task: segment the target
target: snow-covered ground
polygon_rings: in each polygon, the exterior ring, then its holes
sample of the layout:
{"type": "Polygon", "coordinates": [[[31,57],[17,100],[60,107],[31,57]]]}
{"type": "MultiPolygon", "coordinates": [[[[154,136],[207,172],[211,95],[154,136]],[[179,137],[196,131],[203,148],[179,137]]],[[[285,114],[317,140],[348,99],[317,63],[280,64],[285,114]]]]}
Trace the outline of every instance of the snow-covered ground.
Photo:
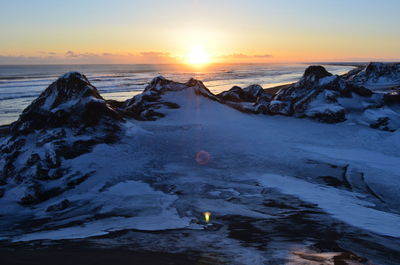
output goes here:
{"type": "MultiPolygon", "coordinates": [[[[104,247],[134,245],[135,249],[147,251],[183,252],[198,251],[213,256],[214,264],[330,264],[336,252],[355,253],[345,258],[353,264],[364,264],[367,257],[371,263],[394,264],[400,259],[400,169],[400,130],[391,132],[372,129],[349,119],[343,123],[325,124],[308,119],[280,116],[246,114],[201,94],[190,88],[163,93],[159,102],[176,103],[180,108],[172,108],[162,105],[157,110],[166,116],[154,121],[141,121],[130,118],[116,121],[122,129],[119,133],[119,140],[113,143],[95,145],[92,151],[62,161],[62,167],[75,170],[67,174],[89,175],[87,179],[44,201],[27,206],[19,203],[29,181],[9,183],[0,202],[0,241],[2,245],[23,244],[28,241],[88,240],[104,247]],[[211,212],[211,222],[205,223],[203,212],[211,212]]],[[[37,146],[44,135],[30,134],[16,162],[22,168],[33,151],[48,155],[52,142],[37,146]]],[[[65,178],[42,181],[49,186],[65,186],[65,178]]],[[[2,138],[4,144],[10,138],[2,138]]]]}
{"type": "MultiPolygon", "coordinates": [[[[244,246],[239,239],[226,232],[226,223],[236,222],[234,217],[265,221],[266,226],[305,209],[290,201],[298,199],[310,205],[318,214],[310,218],[323,223],[335,230],[329,223],[340,225],[339,231],[344,238],[362,233],[363,238],[389,240],[387,248],[394,252],[390,245],[400,241],[400,203],[398,195],[400,191],[399,151],[400,143],[400,132],[386,132],[348,123],[324,124],[305,119],[288,117],[245,114],[195,93],[189,90],[165,93],[163,100],[180,104],[180,109],[164,109],[166,117],[152,122],[129,120],[123,123],[123,136],[117,144],[98,144],[91,152],[66,161],[66,165],[82,172],[94,172],[85,182],[49,200],[31,207],[19,206],[14,198],[19,189],[9,190],[1,200],[0,216],[2,237],[13,242],[47,239],[53,240],[82,238],[107,234],[114,231],[130,229],[145,231],[181,230],[194,232],[195,243],[161,242],[155,243],[154,249],[164,244],[165,249],[199,247],[203,244],[220,248],[214,252],[232,255],[238,264],[262,264],[270,259],[282,259],[295,262],[298,257],[293,254],[289,246],[296,246],[296,250],[307,248],[316,238],[308,237],[306,229],[302,237],[287,242],[279,248],[269,248],[274,242],[259,241],[267,250],[260,250],[253,246],[244,246]],[[323,176],[339,179],[345,176],[351,188],[342,185],[328,185],[323,176]],[[66,199],[70,202],[70,206],[60,211],[45,211],[50,206],[59,203],[66,199]],[[205,224],[203,217],[205,210],[212,213],[210,224],[205,224]],[[39,220],[33,225],[20,225],[29,220],[39,220]],[[196,154],[202,151],[203,161],[196,160],[196,154]],[[212,237],[209,231],[223,225],[212,237]]],[[[365,255],[368,250],[357,250],[365,255]]]]}

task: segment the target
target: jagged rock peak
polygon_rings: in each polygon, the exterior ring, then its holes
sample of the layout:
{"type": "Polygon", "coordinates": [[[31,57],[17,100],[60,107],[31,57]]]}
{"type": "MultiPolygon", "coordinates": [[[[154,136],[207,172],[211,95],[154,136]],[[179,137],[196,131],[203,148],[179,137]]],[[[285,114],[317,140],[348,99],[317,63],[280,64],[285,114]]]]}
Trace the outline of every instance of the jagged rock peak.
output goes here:
{"type": "Polygon", "coordinates": [[[155,94],[160,95],[166,92],[173,91],[181,91],[190,88],[194,90],[196,94],[199,94],[210,97],[213,96],[212,94],[205,86],[201,81],[193,78],[189,79],[187,82],[183,83],[177,82],[167,79],[162,76],[157,76],[151,80],[148,86],[144,90],[144,95],[149,96],[151,93],[154,97],[155,94]]]}
{"type": "Polygon", "coordinates": [[[367,73],[371,73],[384,74],[390,72],[396,71],[400,71],[400,63],[391,63],[373,62],[369,62],[365,68],[365,72],[367,73]]]}
{"type": "Polygon", "coordinates": [[[91,84],[85,76],[77,72],[70,72],[61,76],[41,93],[38,98],[33,101],[23,112],[18,120],[14,123],[11,128],[13,132],[28,132],[32,130],[47,128],[52,128],[65,126],[90,125],[95,125],[102,117],[107,116],[115,119],[119,119],[118,115],[106,102],[100,95],[96,88],[91,84]]]}
{"type": "Polygon", "coordinates": [[[246,102],[256,102],[258,98],[262,97],[265,98],[272,97],[268,94],[267,94],[261,86],[256,84],[255,84],[242,88],[238,86],[233,86],[230,90],[222,92],[216,96],[223,100],[237,102],[245,101],[246,102]]]}
{"type": "Polygon", "coordinates": [[[388,63],[376,62],[372,62],[367,65],[363,67],[360,67],[351,71],[347,74],[345,76],[346,79],[351,82],[358,85],[362,85],[368,87],[372,89],[389,88],[396,88],[400,87],[400,63],[388,63]]]}
{"type": "Polygon", "coordinates": [[[33,108],[39,108],[45,110],[51,111],[55,111],[58,109],[73,107],[80,103],[86,103],[81,101],[90,98],[97,99],[100,101],[104,101],[95,87],[91,85],[87,78],[83,75],[77,72],[70,72],[63,75],[50,85],[26,110],[32,111],[33,108]],[[77,100],[70,105],[62,105],[73,100],[77,100]]]}
{"type": "Polygon", "coordinates": [[[303,78],[306,78],[313,77],[317,79],[320,79],[329,76],[333,75],[327,71],[323,66],[318,65],[314,65],[312,66],[307,67],[303,75],[303,78]]]}
{"type": "Polygon", "coordinates": [[[305,71],[301,79],[297,82],[296,86],[299,87],[306,87],[311,88],[315,86],[317,86],[324,85],[333,81],[337,79],[337,76],[330,73],[322,66],[315,65],[313,66],[309,66],[305,71]]]}
{"type": "Polygon", "coordinates": [[[202,81],[192,78],[190,78],[185,84],[186,86],[191,87],[197,86],[204,87],[205,87],[202,81]]]}

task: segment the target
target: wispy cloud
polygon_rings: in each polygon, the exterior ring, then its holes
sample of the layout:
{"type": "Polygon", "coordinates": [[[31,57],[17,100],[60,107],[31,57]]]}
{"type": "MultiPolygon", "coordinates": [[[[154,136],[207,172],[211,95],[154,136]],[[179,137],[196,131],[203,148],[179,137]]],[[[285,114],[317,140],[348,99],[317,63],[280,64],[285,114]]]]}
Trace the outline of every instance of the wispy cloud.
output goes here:
{"type": "Polygon", "coordinates": [[[272,58],[273,56],[269,54],[255,55],[249,55],[241,53],[231,53],[233,54],[221,55],[216,57],[216,58],[225,59],[243,59],[260,58],[272,58]]]}
{"type": "MultiPolygon", "coordinates": [[[[78,52],[71,50],[62,53],[58,53],[51,51],[38,51],[35,56],[13,55],[0,55],[0,64],[113,64],[124,63],[128,64],[131,63],[145,64],[168,63],[181,63],[185,61],[182,58],[175,56],[168,52],[154,51],[144,51],[136,53],[109,53],[111,52],[93,53],[78,52]]],[[[240,61],[251,61],[256,60],[258,61],[272,58],[273,56],[269,54],[261,54],[251,55],[240,53],[233,53],[225,55],[214,56],[215,62],[240,61]]]]}
{"type": "Polygon", "coordinates": [[[99,53],[82,53],[69,50],[64,53],[46,52],[42,51],[38,52],[36,56],[12,55],[0,55],[0,64],[54,64],[58,63],[62,64],[67,63],[67,64],[104,63],[155,63],[177,63],[178,59],[167,52],[153,51],[147,51],[136,53],[111,53],[107,52],[99,53]]]}

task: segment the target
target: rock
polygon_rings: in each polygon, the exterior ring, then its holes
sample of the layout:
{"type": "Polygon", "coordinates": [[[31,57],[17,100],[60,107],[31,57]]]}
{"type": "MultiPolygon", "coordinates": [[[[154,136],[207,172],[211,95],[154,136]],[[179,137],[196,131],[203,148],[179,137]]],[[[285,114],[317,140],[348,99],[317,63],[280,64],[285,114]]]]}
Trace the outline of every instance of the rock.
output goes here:
{"type": "Polygon", "coordinates": [[[372,128],[379,129],[387,131],[391,131],[392,130],[388,127],[389,123],[389,117],[380,117],[374,122],[369,125],[372,128]]]}
{"type": "Polygon", "coordinates": [[[386,63],[372,62],[367,65],[354,70],[345,75],[345,78],[350,82],[354,84],[380,89],[385,88],[395,87],[400,85],[400,63],[386,63]]]}
{"type": "Polygon", "coordinates": [[[29,167],[30,167],[36,164],[40,159],[40,158],[39,154],[35,153],[33,153],[29,158],[26,163],[26,166],[29,167]]]}
{"type": "MultiPolygon", "coordinates": [[[[382,100],[382,96],[374,94],[371,90],[363,86],[357,85],[348,81],[343,77],[333,75],[328,72],[321,66],[310,66],[305,71],[303,76],[298,82],[291,85],[282,86],[274,96],[270,102],[266,101],[263,105],[269,108],[269,113],[299,117],[306,117],[314,119],[321,122],[334,123],[342,122],[347,120],[347,113],[354,112],[358,114],[353,116],[355,120],[365,124],[363,112],[371,108],[377,108],[381,113],[373,115],[377,116],[381,116],[385,113],[390,113],[390,110],[381,110],[385,103],[382,100]]],[[[396,100],[395,95],[392,100],[389,96],[385,96],[387,101],[396,100]]],[[[397,126],[395,121],[392,126],[397,126]]],[[[263,108],[264,113],[268,113],[263,108]]],[[[370,117],[374,114],[368,114],[370,117]]]]}
{"type": "Polygon", "coordinates": [[[290,101],[288,101],[272,100],[268,106],[268,108],[269,112],[273,114],[290,115],[292,114],[291,108],[291,104],[292,105],[290,101]]]}
{"type": "Polygon", "coordinates": [[[70,207],[71,203],[68,199],[65,199],[59,203],[49,206],[46,210],[46,212],[59,211],[65,210],[66,208],[70,207]]]}
{"type": "Polygon", "coordinates": [[[20,199],[19,203],[22,205],[29,205],[40,201],[40,197],[42,192],[39,184],[33,184],[26,189],[25,192],[24,196],[20,199]]]}
{"type": "Polygon", "coordinates": [[[393,92],[385,93],[383,98],[384,104],[390,105],[395,104],[400,104],[400,91],[391,91],[393,92]]]}
{"type": "Polygon", "coordinates": [[[191,79],[185,83],[181,83],[168,80],[161,76],[158,76],[152,80],[142,93],[124,102],[118,109],[119,112],[126,116],[141,120],[155,120],[165,115],[161,112],[163,107],[175,109],[180,107],[175,103],[162,100],[162,95],[168,92],[176,92],[186,90],[192,90],[195,95],[203,96],[215,101],[219,101],[220,100],[208,90],[200,80],[191,79]]]}
{"type": "Polygon", "coordinates": [[[351,252],[331,252],[313,253],[309,253],[296,251],[292,253],[294,254],[306,261],[307,262],[303,264],[317,264],[322,265],[341,264],[345,265],[346,264],[351,264],[358,265],[364,264],[368,261],[365,257],[360,257],[351,252]]]}
{"type": "Polygon", "coordinates": [[[75,72],[71,72],[62,76],[43,91],[23,112],[18,120],[11,125],[10,136],[0,148],[1,153],[0,159],[5,161],[0,171],[4,180],[10,179],[19,185],[24,185],[28,187],[20,200],[20,204],[29,205],[41,202],[59,194],[83,182],[90,175],[85,172],[76,174],[64,164],[66,159],[71,159],[91,151],[94,145],[101,143],[114,143],[119,136],[120,122],[124,120],[114,107],[118,104],[110,104],[102,98],[95,87],[91,85],[85,76],[75,72]],[[63,179],[56,185],[45,183],[56,179],[63,179]],[[22,165],[20,159],[22,154],[27,154],[27,158],[23,157],[22,165]],[[36,152],[31,153],[33,145],[36,152]]]}
{"type": "Polygon", "coordinates": [[[269,98],[270,100],[271,96],[271,95],[266,93],[261,86],[257,85],[250,85],[250,86],[243,88],[236,86],[232,87],[230,90],[222,92],[216,96],[223,101],[242,102],[255,102],[257,101],[259,97],[269,98]]]}
{"type": "Polygon", "coordinates": [[[91,85],[85,76],[76,72],[72,72],[64,75],[57,80],[41,93],[39,97],[30,104],[23,112],[18,120],[11,125],[11,131],[14,133],[29,133],[35,130],[50,128],[65,127],[94,126],[98,124],[101,119],[107,119],[120,120],[121,118],[117,112],[109,106],[105,100],[100,95],[95,87],[91,85]]]}
{"type": "Polygon", "coordinates": [[[238,86],[235,86],[230,89],[230,90],[222,92],[216,96],[222,100],[227,101],[240,102],[244,101],[244,92],[242,88],[238,86]]]}
{"type": "Polygon", "coordinates": [[[335,108],[327,108],[312,112],[313,111],[309,111],[307,116],[322,122],[329,123],[336,123],[345,121],[346,119],[345,109],[341,107],[337,106],[333,107],[335,108]]]}

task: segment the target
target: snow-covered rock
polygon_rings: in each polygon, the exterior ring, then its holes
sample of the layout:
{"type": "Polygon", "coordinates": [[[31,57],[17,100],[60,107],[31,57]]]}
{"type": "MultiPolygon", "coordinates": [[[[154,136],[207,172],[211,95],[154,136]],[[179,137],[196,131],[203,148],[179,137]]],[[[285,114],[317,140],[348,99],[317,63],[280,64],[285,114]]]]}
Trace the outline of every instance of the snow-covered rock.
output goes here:
{"type": "Polygon", "coordinates": [[[115,141],[120,130],[121,117],[100,95],[95,87],[91,85],[85,76],[75,72],[71,72],[64,75],[45,89],[43,93],[24,110],[19,119],[10,126],[11,137],[6,138],[0,146],[0,178],[9,191],[18,186],[19,191],[14,198],[23,205],[28,205],[46,200],[76,186],[86,180],[90,174],[90,170],[83,172],[69,167],[66,161],[91,151],[94,146],[100,143],[110,143],[115,141]]]}
{"type": "Polygon", "coordinates": [[[337,97],[350,97],[354,94],[362,94],[367,96],[373,93],[363,88],[358,88],[349,85],[341,78],[328,72],[321,66],[311,66],[306,69],[302,78],[296,83],[290,86],[285,87],[278,91],[271,102],[269,106],[270,113],[274,114],[291,115],[298,117],[309,117],[324,122],[332,123],[341,122],[345,120],[346,109],[338,104],[337,97]]]}
{"type": "Polygon", "coordinates": [[[125,116],[132,117],[141,120],[154,120],[160,117],[164,117],[162,110],[164,108],[179,108],[179,105],[175,103],[162,100],[162,95],[168,92],[174,92],[186,90],[192,90],[197,95],[206,97],[212,100],[219,101],[219,99],[212,94],[204,85],[200,80],[191,79],[185,83],[181,83],[168,80],[161,76],[158,76],[152,80],[142,93],[123,103],[118,110],[125,116]]]}
{"type": "Polygon", "coordinates": [[[47,128],[69,127],[96,126],[103,118],[116,120],[120,119],[118,113],[108,105],[106,101],[102,98],[95,87],[91,85],[85,76],[76,72],[71,72],[62,76],[41,93],[39,97],[30,104],[23,112],[19,118],[11,127],[12,132],[27,133],[35,130],[47,128]]]}
{"type": "Polygon", "coordinates": [[[229,91],[225,91],[217,95],[217,97],[225,101],[242,102],[254,102],[261,96],[265,94],[267,94],[260,85],[250,85],[250,86],[243,88],[236,86],[232,87],[229,91]]]}
{"type": "Polygon", "coordinates": [[[342,122],[346,120],[376,128],[391,131],[399,129],[400,119],[398,108],[399,97],[397,93],[393,92],[385,94],[377,94],[365,87],[348,80],[344,77],[330,74],[321,66],[311,66],[306,69],[302,78],[295,84],[286,86],[277,92],[271,101],[265,103],[265,108],[267,108],[271,114],[276,114],[299,117],[308,117],[322,122],[333,123],[342,122]]]}
{"type": "Polygon", "coordinates": [[[358,68],[351,71],[345,75],[346,79],[356,85],[361,85],[367,87],[371,89],[381,89],[400,88],[400,63],[388,63],[372,62],[367,65],[363,67],[358,68]]]}

